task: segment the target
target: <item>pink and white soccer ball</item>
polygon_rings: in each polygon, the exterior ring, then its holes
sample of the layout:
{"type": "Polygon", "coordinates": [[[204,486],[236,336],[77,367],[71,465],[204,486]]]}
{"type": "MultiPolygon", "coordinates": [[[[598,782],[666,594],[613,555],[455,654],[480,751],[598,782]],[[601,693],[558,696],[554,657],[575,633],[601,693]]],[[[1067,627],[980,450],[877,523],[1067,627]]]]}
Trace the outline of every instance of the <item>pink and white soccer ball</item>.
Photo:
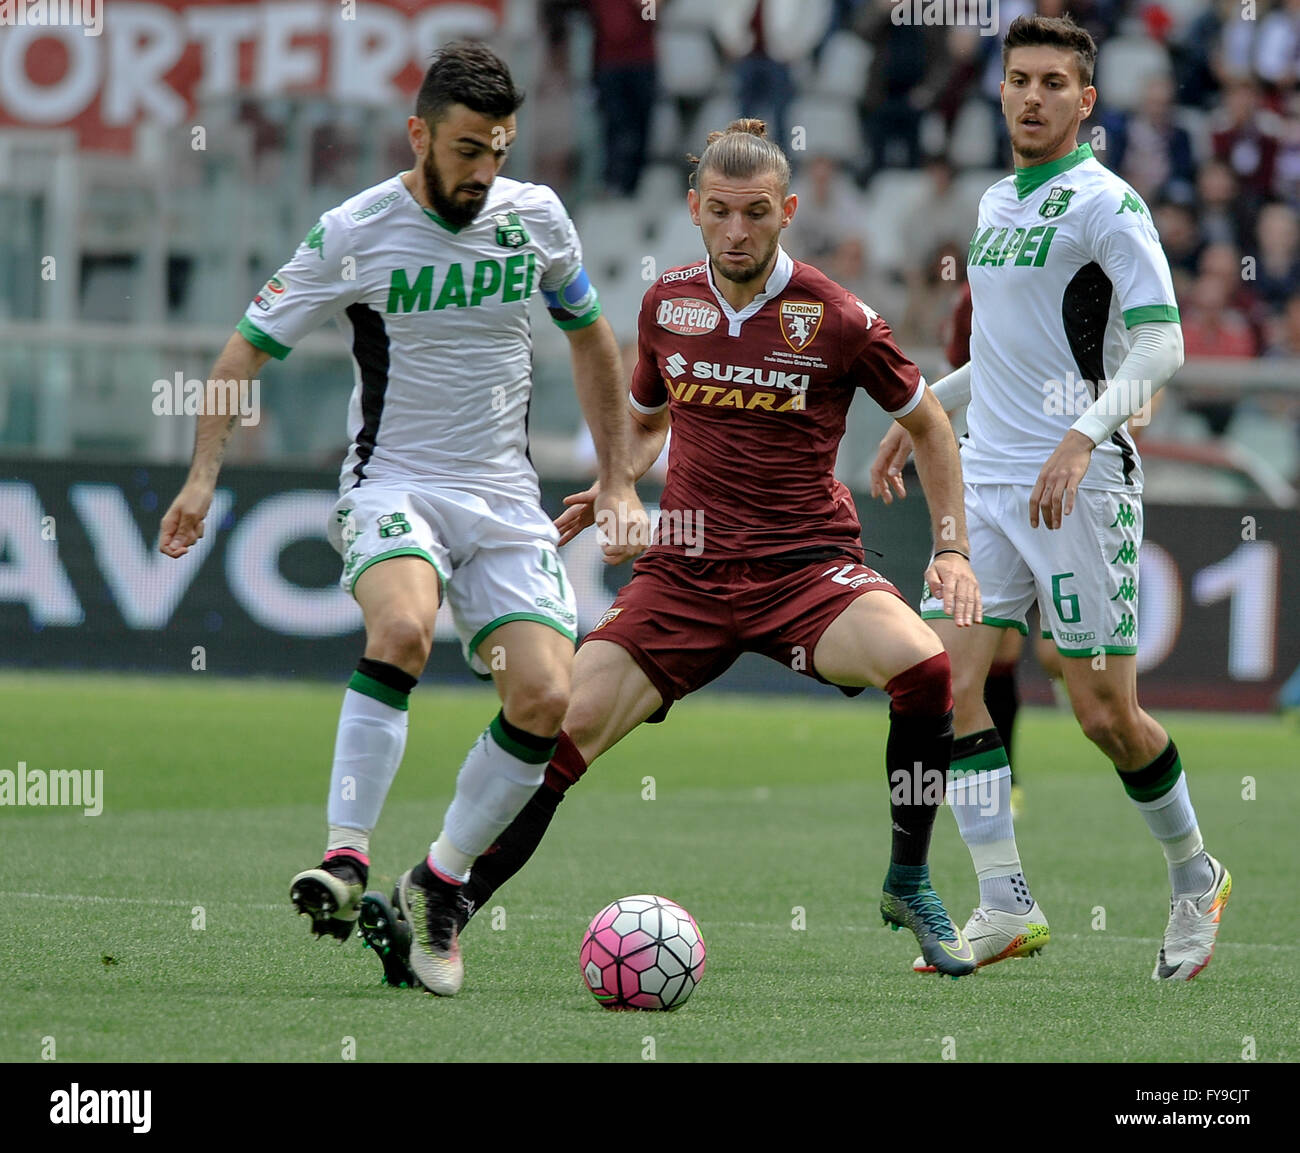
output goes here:
{"type": "Polygon", "coordinates": [[[580,952],[580,963],[585,983],[597,1000],[607,1009],[639,1009],[656,1010],[677,1008],[688,999],[704,973],[706,947],[694,918],[677,903],[655,895],[635,895],[616,900],[594,916],[584,936],[580,952]]]}

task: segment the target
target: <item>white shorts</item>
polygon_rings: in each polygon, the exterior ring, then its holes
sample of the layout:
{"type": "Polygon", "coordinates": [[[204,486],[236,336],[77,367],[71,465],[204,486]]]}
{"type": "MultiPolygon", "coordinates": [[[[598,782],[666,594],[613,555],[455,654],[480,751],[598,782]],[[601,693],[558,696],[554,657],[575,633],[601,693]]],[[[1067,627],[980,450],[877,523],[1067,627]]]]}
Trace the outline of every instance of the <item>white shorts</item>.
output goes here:
{"type": "MultiPolygon", "coordinates": [[[[1074,507],[1058,529],[1031,528],[1028,514],[1030,486],[965,483],[965,508],[973,569],[981,588],[984,624],[1027,632],[1026,614],[1037,599],[1044,633],[1053,637],[1059,652],[1067,657],[1136,654],[1138,557],[1144,531],[1141,495],[1107,490],[1079,489],[1074,507]]],[[[923,619],[943,617],[942,604],[925,587],[920,608],[923,619]]]]}
{"type": "Polygon", "coordinates": [[[405,555],[424,557],[437,571],[441,584],[440,594],[448,602],[467,662],[479,677],[491,675],[476,651],[483,638],[499,625],[522,619],[548,625],[576,643],[577,608],[575,595],[556,550],[558,532],[537,503],[523,499],[491,498],[445,487],[389,486],[367,482],[345,493],[337,502],[328,529],[329,539],[344,560],[341,586],[350,594],[362,572],[379,561],[405,555]]]}

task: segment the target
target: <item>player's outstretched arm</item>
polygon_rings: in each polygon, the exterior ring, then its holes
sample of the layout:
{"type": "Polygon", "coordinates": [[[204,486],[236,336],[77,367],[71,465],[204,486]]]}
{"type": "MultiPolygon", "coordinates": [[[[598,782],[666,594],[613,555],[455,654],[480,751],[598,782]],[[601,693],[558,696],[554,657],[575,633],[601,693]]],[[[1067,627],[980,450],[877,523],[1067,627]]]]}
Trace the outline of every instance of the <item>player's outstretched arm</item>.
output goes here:
{"type": "Polygon", "coordinates": [[[935,554],[925,574],[933,594],[943,600],[944,610],[959,628],[982,621],[982,604],[978,584],[970,565],[970,550],[965,521],[963,487],[958,447],[949,421],[939,400],[928,389],[920,403],[898,422],[910,435],[914,448],[917,470],[930,511],[935,554]]]}
{"type": "MultiPolygon", "coordinates": [[[[238,412],[232,416],[205,412],[198,417],[194,452],[187,480],[162,520],[158,550],[174,559],[181,557],[204,535],[204,521],[211,503],[227,440],[238,418],[238,412]]],[[[252,381],[270,355],[253,346],[242,334],[234,332],[213,367],[209,379],[221,380],[252,381]]]]}
{"type": "MultiPolygon", "coordinates": [[[[665,408],[647,415],[631,407],[631,456],[635,478],[639,480],[659,458],[670,427],[669,410],[665,408]]],[[[564,497],[565,511],[554,521],[560,533],[559,547],[566,544],[595,522],[595,503],[601,489],[598,481],[587,489],[564,497]]]]}
{"type": "Polygon", "coordinates": [[[617,342],[607,321],[602,316],[587,326],[565,331],[570,343],[575,388],[595,445],[599,470],[594,503],[594,516],[606,531],[602,547],[606,563],[615,564],[634,558],[650,544],[649,519],[634,489],[637,473],[632,459],[625,387],[617,342]]]}
{"type": "MultiPolygon", "coordinates": [[[[907,497],[902,472],[913,451],[912,438],[902,423],[894,422],[882,439],[870,472],[871,496],[892,504],[894,493],[901,499],[907,497]]],[[[970,401],[970,363],[966,363],[932,385],[930,389],[948,415],[970,401]]]]}

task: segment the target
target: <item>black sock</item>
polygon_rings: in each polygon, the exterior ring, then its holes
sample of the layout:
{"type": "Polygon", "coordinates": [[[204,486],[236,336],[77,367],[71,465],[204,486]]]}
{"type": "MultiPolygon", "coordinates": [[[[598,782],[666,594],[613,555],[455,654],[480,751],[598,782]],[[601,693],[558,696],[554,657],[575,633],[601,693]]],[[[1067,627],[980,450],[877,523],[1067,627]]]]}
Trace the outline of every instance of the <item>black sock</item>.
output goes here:
{"type": "Polygon", "coordinates": [[[922,865],[926,863],[934,820],[939,807],[943,803],[953,740],[953,714],[950,710],[941,716],[898,716],[891,711],[890,728],[886,749],[886,763],[889,782],[892,826],[891,862],[898,865],[922,865]]]}
{"type": "Polygon", "coordinates": [[[463,892],[465,900],[472,903],[471,915],[483,907],[496,891],[526,864],[538,847],[546,832],[563,795],[543,783],[536,791],[525,806],[492,846],[477,858],[463,892]]]}
{"type": "Polygon", "coordinates": [[[1012,770],[1012,780],[1014,784],[1014,763],[1012,759],[1012,741],[1014,725],[1020,702],[1014,665],[994,665],[990,671],[984,687],[984,702],[1004,747],[1012,770]]]}

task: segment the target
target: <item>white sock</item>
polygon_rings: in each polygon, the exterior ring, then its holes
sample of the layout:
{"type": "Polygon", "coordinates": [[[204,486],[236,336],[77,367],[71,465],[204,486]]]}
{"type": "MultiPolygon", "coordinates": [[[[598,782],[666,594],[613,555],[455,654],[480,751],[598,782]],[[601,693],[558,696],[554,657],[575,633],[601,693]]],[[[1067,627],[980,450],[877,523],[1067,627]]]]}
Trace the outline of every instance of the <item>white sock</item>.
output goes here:
{"type": "Polygon", "coordinates": [[[524,807],[542,783],[551,752],[528,749],[505,734],[499,714],[470,750],[458,774],[455,795],[446,815],[441,835],[430,847],[429,861],[439,871],[463,881],[467,879],[474,860],[493,843],[524,807]]]}
{"type": "Polygon", "coordinates": [[[369,834],[376,825],[388,791],[400,765],[407,737],[408,713],[350,688],[345,693],[336,740],[327,812],[331,832],[329,848],[352,847],[368,853],[369,834]],[[360,844],[336,844],[347,829],[356,830],[360,844]]]}
{"type": "Polygon", "coordinates": [[[1132,801],[1141,812],[1150,831],[1160,843],[1167,862],[1171,888],[1175,897],[1200,896],[1208,889],[1213,879],[1213,871],[1203,850],[1203,843],[1187,786],[1185,772],[1180,772],[1175,785],[1167,792],[1152,801],[1132,801]]]}
{"type": "Polygon", "coordinates": [[[1030,907],[1033,899],[1024,878],[1015,838],[1010,802],[1010,770],[1003,747],[999,744],[994,748],[965,757],[954,758],[949,775],[947,797],[978,876],[981,907],[1022,913],[1030,907]],[[963,771],[960,765],[965,761],[985,763],[985,767],[963,771]]]}

